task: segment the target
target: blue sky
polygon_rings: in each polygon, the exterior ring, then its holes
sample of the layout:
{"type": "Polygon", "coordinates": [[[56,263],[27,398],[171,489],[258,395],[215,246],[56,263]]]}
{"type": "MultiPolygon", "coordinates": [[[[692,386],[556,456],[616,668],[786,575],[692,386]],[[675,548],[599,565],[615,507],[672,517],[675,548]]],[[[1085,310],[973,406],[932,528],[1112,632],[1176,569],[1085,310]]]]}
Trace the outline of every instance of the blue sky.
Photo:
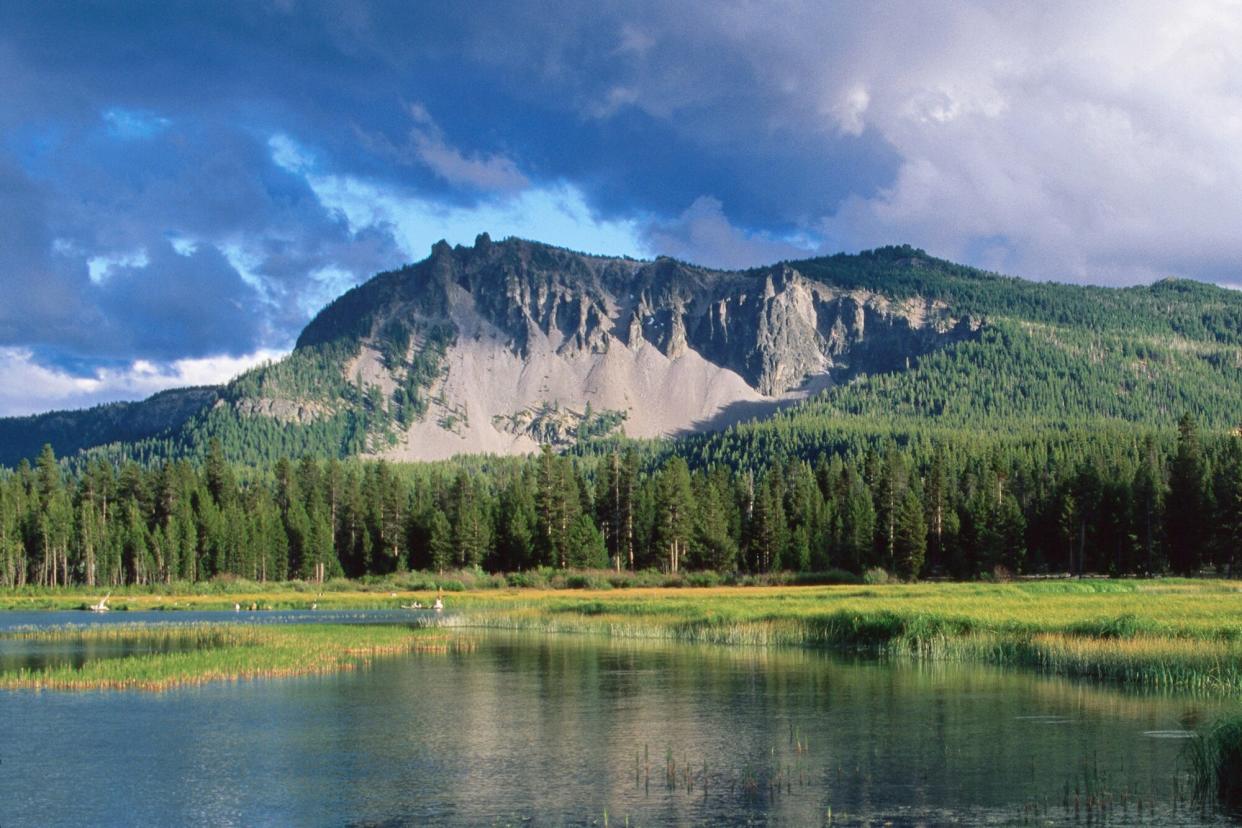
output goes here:
{"type": "Polygon", "coordinates": [[[251,2],[8,3],[0,10],[0,415],[140,397],[175,384],[214,382],[285,351],[317,307],[375,272],[422,258],[437,238],[468,244],[477,233],[526,236],[593,252],[681,258],[726,268],[907,241],[946,258],[1031,278],[1127,285],[1173,274],[1231,285],[1242,278],[1242,10],[1215,3],[612,3],[544,2],[475,4],[251,2]]]}

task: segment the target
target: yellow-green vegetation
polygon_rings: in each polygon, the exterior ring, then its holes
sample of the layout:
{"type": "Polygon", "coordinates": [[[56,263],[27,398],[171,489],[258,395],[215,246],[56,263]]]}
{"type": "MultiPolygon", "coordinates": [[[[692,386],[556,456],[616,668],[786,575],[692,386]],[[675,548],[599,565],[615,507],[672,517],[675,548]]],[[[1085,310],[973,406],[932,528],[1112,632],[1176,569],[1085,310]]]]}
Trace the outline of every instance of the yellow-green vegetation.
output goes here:
{"type": "Polygon", "coordinates": [[[468,638],[441,631],[393,625],[300,625],[271,626],[222,624],[200,624],[180,626],[111,625],[106,627],[65,629],[12,633],[5,637],[60,642],[109,642],[146,653],[88,659],[80,666],[62,665],[0,673],[0,688],[73,690],[112,689],[164,690],[179,686],[216,682],[330,673],[362,668],[378,657],[410,653],[444,653],[469,651],[474,646],[468,638]]]}
{"type": "Polygon", "coordinates": [[[1035,668],[1046,672],[1154,687],[1220,692],[1242,691],[1242,583],[1225,581],[1091,581],[966,584],[623,590],[573,593],[541,591],[453,595],[453,606],[466,611],[444,618],[442,624],[569,632],[589,632],[621,637],[650,637],[714,643],[869,648],[893,655],[978,661],[1035,668]]]}
{"type": "MultiPolygon", "coordinates": [[[[1121,580],[1089,579],[997,583],[936,583],[859,586],[660,588],[593,590],[492,589],[445,593],[448,610],[441,624],[726,644],[864,648],[895,656],[968,660],[1026,667],[1052,673],[1153,687],[1227,693],[1242,690],[1242,582],[1214,580],[1121,580]]],[[[263,587],[247,583],[190,594],[132,588],[111,600],[113,608],[184,610],[232,609],[235,604],[266,609],[307,608],[315,601],[321,609],[394,609],[417,600],[429,605],[436,592],[340,582],[333,590],[298,584],[263,587]]],[[[45,594],[0,596],[0,606],[23,610],[50,601],[50,608],[79,608],[97,601],[98,593],[49,592],[45,594]]]]}

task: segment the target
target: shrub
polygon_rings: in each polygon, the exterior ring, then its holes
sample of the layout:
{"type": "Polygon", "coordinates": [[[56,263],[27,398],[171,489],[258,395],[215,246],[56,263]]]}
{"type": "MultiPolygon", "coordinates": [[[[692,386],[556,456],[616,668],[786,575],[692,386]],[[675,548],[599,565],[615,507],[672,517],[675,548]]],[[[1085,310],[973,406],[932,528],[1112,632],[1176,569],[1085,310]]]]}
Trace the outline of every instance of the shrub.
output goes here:
{"type": "Polygon", "coordinates": [[[509,573],[505,578],[507,584],[512,587],[519,588],[546,588],[548,582],[546,577],[540,571],[520,571],[509,573]]]}
{"type": "Polygon", "coordinates": [[[866,570],[862,579],[864,584],[871,585],[880,585],[889,583],[891,579],[889,573],[882,568],[874,567],[866,570]]]}
{"type": "Polygon", "coordinates": [[[566,576],[565,581],[566,587],[570,589],[588,589],[611,588],[611,586],[607,581],[599,580],[588,574],[584,573],[574,573],[566,576]]]}
{"type": "Polygon", "coordinates": [[[720,585],[722,579],[720,575],[714,571],[706,570],[707,571],[692,572],[685,575],[684,580],[686,585],[692,587],[712,587],[720,585]]]}

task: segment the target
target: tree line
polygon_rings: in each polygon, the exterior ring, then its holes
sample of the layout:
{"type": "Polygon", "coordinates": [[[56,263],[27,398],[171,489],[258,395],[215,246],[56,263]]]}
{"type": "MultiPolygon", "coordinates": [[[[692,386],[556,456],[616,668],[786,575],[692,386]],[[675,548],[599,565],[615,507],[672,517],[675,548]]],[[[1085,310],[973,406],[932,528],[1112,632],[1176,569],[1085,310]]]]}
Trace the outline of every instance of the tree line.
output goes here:
{"type": "Polygon", "coordinates": [[[592,455],[557,455],[548,449],[528,458],[473,458],[447,463],[398,465],[379,461],[281,460],[264,470],[230,464],[217,442],[198,465],[187,460],[115,465],[99,459],[70,471],[47,446],[34,464],[0,472],[0,581],[6,586],[110,585],[191,582],[227,575],[262,581],[380,575],[414,569],[442,571],[475,568],[507,573],[539,567],[763,573],[885,570],[905,578],[1041,572],[1132,574],[1234,572],[1242,544],[1242,436],[1201,433],[1192,417],[1184,416],[1174,437],[1128,431],[1048,432],[1005,443],[964,434],[958,439],[897,439],[845,442],[837,450],[806,453],[772,452],[766,460],[728,463],[620,444],[592,455]]]}

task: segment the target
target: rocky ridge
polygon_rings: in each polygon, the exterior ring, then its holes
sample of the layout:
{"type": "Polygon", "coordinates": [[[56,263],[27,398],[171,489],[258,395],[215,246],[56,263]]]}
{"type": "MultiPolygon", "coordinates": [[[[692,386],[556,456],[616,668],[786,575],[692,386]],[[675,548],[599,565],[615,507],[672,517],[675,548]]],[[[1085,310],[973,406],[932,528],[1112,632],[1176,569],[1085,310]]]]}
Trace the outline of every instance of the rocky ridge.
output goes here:
{"type": "MultiPolygon", "coordinates": [[[[494,243],[485,233],[470,247],[436,243],[428,260],[375,278],[342,296],[312,320],[298,341],[298,351],[340,349],[347,354],[339,370],[399,422],[392,444],[376,446],[376,453],[403,459],[432,459],[468,451],[526,452],[545,442],[561,445],[611,429],[644,438],[710,428],[766,412],[854,374],[899,369],[911,358],[976,334],[980,321],[953,317],[944,303],[915,296],[898,301],[872,291],[842,289],[808,278],[787,263],[744,272],[713,271],[665,258],[649,261],[587,255],[516,238],[494,243]],[[436,338],[447,343],[429,372],[425,343],[436,338]]],[[[339,402],[278,397],[235,400],[239,414],[304,418],[330,413],[339,402]]]]}

